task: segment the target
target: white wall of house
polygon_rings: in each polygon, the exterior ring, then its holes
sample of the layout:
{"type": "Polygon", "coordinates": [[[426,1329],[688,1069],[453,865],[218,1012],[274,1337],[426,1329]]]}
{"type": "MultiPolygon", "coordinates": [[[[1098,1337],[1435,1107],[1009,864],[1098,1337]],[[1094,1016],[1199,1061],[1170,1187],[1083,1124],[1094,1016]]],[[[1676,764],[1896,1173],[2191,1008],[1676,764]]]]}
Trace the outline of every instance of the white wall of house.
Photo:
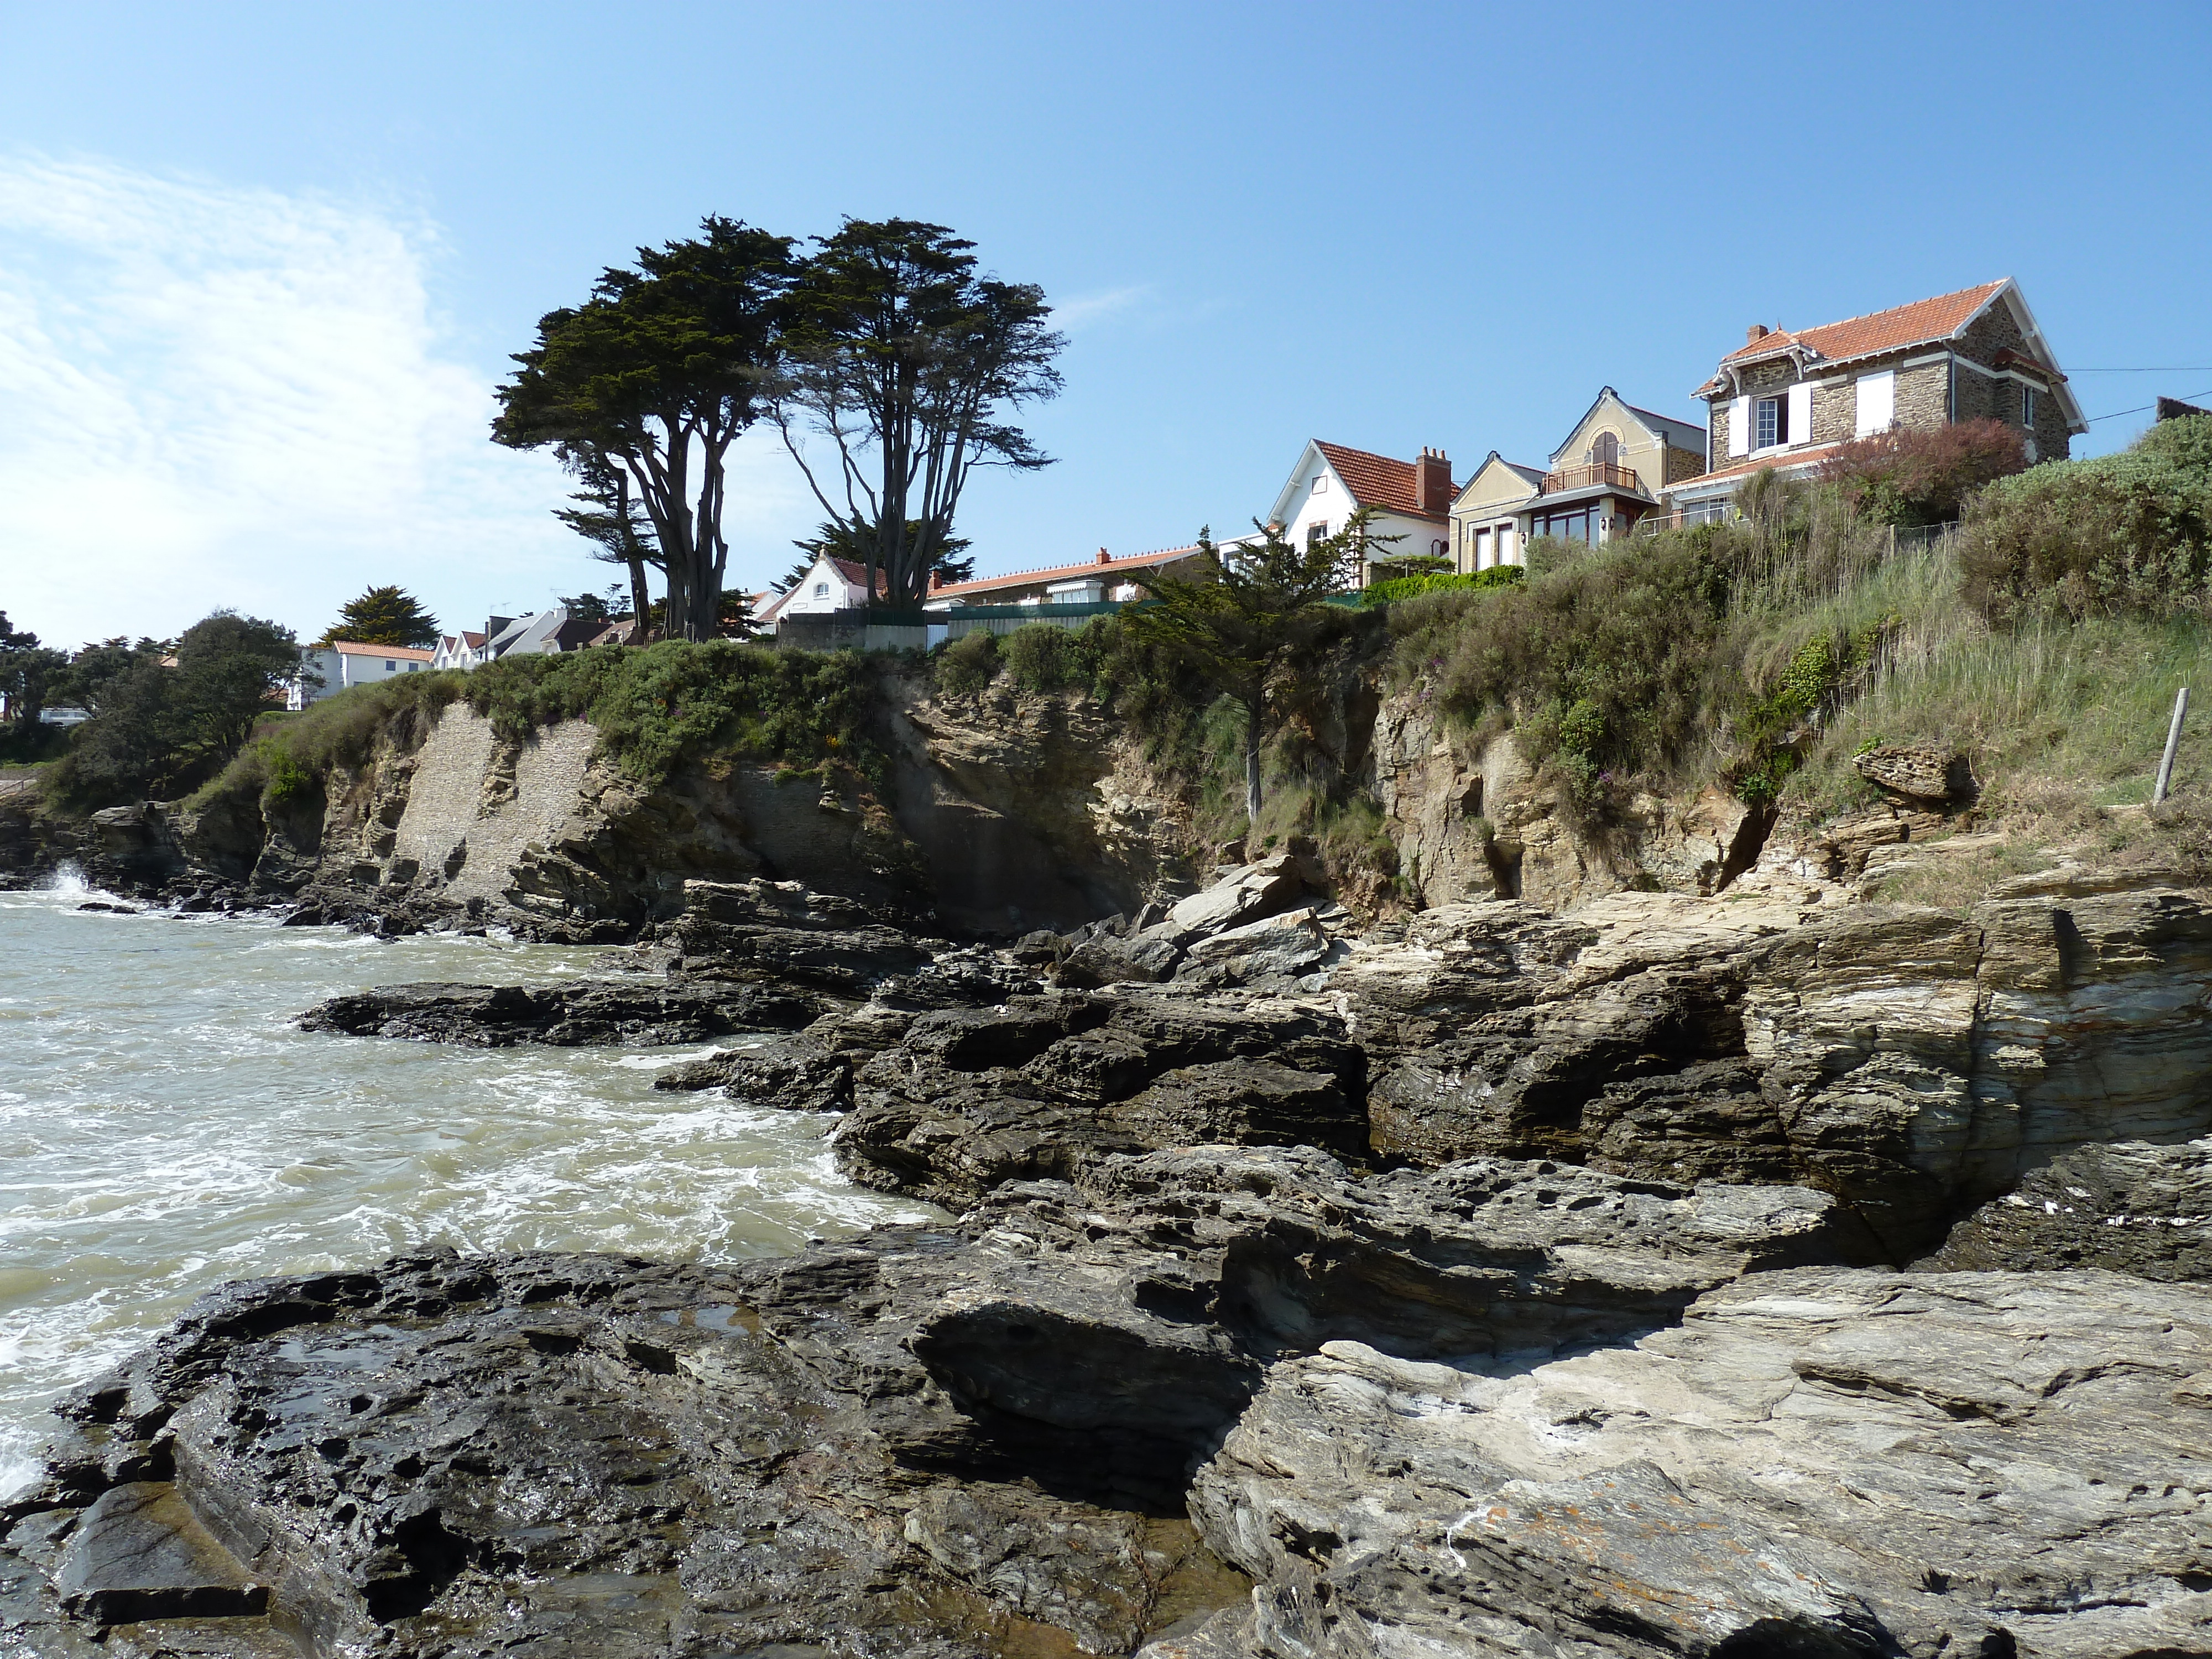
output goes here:
{"type": "Polygon", "coordinates": [[[866,596],[862,584],[848,580],[828,556],[818,556],[804,578],[777,611],[777,617],[809,614],[823,614],[864,606],[866,596]]]}
{"type": "MultiPolygon", "coordinates": [[[[1287,493],[1287,517],[1282,534],[1294,544],[1304,545],[1317,525],[1324,535],[1339,532],[1360,505],[1316,448],[1310,447],[1287,493]]],[[[1381,509],[1370,520],[1370,533],[1376,540],[1370,557],[1384,559],[1431,554],[1450,556],[1450,531],[1448,520],[1430,520],[1381,509]]]]}
{"type": "Polygon", "coordinates": [[[302,669],[320,676],[324,683],[319,687],[300,680],[288,690],[287,705],[295,710],[319,698],[351,687],[429,670],[432,665],[432,653],[377,646],[355,646],[349,643],[343,651],[332,645],[301,647],[302,669]]]}

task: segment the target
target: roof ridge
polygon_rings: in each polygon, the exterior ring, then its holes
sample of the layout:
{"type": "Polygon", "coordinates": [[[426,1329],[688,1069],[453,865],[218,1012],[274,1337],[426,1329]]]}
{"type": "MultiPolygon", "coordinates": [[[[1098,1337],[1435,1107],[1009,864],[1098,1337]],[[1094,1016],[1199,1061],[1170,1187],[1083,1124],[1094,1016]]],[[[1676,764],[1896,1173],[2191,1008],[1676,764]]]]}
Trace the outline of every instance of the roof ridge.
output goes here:
{"type": "Polygon", "coordinates": [[[1959,289],[1948,291],[1810,326],[1798,331],[1798,335],[1820,330],[1838,327],[1923,305],[1931,305],[1983,289],[1997,289],[2012,279],[2006,277],[1986,283],[1969,284],[1959,289]]]}

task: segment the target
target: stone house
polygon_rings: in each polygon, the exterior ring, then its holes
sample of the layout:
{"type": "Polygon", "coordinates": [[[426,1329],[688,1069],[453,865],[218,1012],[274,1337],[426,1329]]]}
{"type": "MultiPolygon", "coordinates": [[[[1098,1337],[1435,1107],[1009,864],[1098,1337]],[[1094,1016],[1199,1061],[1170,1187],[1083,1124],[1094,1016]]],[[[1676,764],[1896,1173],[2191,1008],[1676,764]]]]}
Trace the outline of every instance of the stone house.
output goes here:
{"type": "Polygon", "coordinates": [[[1722,358],[1716,372],[1693,395],[1707,401],[1711,471],[1671,491],[1679,517],[1712,517],[1744,479],[1766,465],[1802,476],[1850,441],[1896,427],[1923,431],[1960,422],[1991,417],[2022,428],[2031,461],[2067,459],[2072,435],[2087,432],[2087,421],[2016,282],[2008,278],[1859,317],[1796,331],[1753,324],[1743,345],[1722,358]]]}
{"type": "Polygon", "coordinates": [[[1455,568],[1464,573],[1522,561],[1528,539],[1545,535],[1590,545],[1620,538],[1659,505],[1671,485],[1705,471],[1705,432],[1698,424],[1627,404],[1612,386],[1604,387],[1542,470],[1504,461],[1493,451],[1454,501],[1451,515],[1451,548],[1455,568]]]}
{"type": "Polygon", "coordinates": [[[1361,584],[1372,580],[1375,562],[1425,555],[1449,556],[1451,544],[1451,507],[1455,493],[1449,461],[1442,449],[1425,449],[1413,463],[1321,441],[1309,441],[1267,517],[1287,539],[1305,544],[1340,530],[1348,518],[1361,507],[1373,510],[1371,557],[1362,558],[1361,584]]]}

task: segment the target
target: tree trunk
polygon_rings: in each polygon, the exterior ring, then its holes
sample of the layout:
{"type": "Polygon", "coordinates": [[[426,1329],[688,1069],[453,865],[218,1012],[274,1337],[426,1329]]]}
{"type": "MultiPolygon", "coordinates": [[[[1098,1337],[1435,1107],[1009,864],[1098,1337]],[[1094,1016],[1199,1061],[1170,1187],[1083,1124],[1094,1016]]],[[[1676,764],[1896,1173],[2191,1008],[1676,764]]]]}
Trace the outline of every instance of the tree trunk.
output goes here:
{"type": "Polygon", "coordinates": [[[1261,742],[1262,725],[1261,712],[1258,708],[1247,706],[1248,721],[1244,752],[1248,822],[1247,859],[1255,854],[1257,849],[1249,844],[1249,838],[1255,836],[1262,802],[1261,742]]]}

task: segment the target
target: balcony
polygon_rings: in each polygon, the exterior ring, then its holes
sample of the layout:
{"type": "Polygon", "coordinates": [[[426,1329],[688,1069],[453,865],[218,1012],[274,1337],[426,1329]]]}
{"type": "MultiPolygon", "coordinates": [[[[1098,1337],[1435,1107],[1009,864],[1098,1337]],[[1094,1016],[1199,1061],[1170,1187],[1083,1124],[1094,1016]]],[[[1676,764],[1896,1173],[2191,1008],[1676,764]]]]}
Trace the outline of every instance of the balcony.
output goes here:
{"type": "Polygon", "coordinates": [[[1589,463],[1563,468],[1546,474],[1540,486],[1540,494],[1551,495],[1595,488],[1610,489],[1644,494],[1637,471],[1610,463],[1589,463]]]}

